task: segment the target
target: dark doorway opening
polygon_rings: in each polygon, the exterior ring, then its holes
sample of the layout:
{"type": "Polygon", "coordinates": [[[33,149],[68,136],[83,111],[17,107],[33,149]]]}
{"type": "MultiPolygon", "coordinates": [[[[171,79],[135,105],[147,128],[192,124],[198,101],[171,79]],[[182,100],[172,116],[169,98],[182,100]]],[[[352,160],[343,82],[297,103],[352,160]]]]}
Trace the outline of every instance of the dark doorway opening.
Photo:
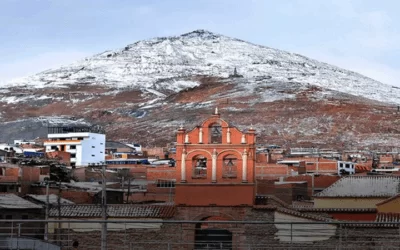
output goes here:
{"type": "Polygon", "coordinates": [[[217,229],[213,228],[201,229],[201,224],[196,225],[195,242],[195,249],[207,249],[232,250],[232,234],[230,231],[223,229],[217,229]]]}

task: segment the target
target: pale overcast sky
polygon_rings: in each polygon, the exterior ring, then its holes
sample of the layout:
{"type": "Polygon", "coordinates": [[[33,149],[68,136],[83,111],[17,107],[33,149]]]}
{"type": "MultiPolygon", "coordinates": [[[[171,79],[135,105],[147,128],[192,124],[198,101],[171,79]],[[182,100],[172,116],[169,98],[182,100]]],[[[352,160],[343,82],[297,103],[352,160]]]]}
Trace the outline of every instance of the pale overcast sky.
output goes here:
{"type": "Polygon", "coordinates": [[[32,74],[77,60],[108,49],[116,49],[139,40],[160,36],[178,35],[197,29],[203,29],[262,45],[297,53],[347,69],[353,70],[385,83],[400,86],[400,0],[394,0],[207,0],[18,0],[0,0],[0,82],[32,74]]]}

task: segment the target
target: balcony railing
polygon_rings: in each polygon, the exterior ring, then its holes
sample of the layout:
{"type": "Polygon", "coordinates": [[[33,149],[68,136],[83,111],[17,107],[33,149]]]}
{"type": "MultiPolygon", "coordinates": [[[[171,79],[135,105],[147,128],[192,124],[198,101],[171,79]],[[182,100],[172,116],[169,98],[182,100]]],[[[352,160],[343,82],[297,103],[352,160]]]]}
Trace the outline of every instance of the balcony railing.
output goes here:
{"type": "Polygon", "coordinates": [[[75,143],[79,143],[82,141],[80,140],[48,140],[44,141],[44,144],[66,144],[75,143]]]}

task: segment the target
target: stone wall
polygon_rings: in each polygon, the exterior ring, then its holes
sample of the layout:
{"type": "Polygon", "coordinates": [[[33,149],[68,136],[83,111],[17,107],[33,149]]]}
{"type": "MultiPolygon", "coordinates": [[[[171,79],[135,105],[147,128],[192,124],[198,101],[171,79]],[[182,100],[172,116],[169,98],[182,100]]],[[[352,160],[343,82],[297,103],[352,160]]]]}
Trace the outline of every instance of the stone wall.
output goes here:
{"type": "MultiPolygon", "coordinates": [[[[273,209],[257,210],[247,207],[178,207],[175,217],[167,222],[180,221],[188,221],[171,224],[165,223],[159,228],[133,228],[117,231],[110,231],[107,236],[108,244],[108,249],[174,249],[185,250],[194,249],[195,235],[196,230],[204,228],[219,228],[229,230],[232,234],[233,249],[241,250],[248,249],[360,249],[366,250],[373,249],[398,249],[400,240],[398,228],[360,227],[323,224],[315,225],[307,224],[293,225],[287,224],[283,225],[274,225],[276,221],[286,222],[295,221],[310,222],[315,221],[293,215],[281,214],[273,209]],[[208,223],[208,220],[215,221],[240,221],[249,222],[244,224],[236,223],[225,224],[224,222],[215,224],[208,223]],[[199,225],[189,222],[190,221],[205,221],[199,225]],[[264,222],[259,224],[250,222],[264,222]]],[[[84,232],[65,232],[65,242],[71,245],[73,241],[78,241],[81,249],[100,249],[101,239],[100,231],[84,232]]]]}
{"type": "MultiPolygon", "coordinates": [[[[179,242],[183,241],[181,235],[182,228],[177,224],[166,224],[161,227],[161,229],[147,229],[143,228],[137,229],[130,229],[118,231],[108,231],[107,236],[107,249],[139,249],[144,250],[146,249],[163,250],[167,249],[168,243],[179,242]]],[[[79,249],[101,249],[101,231],[79,232],[75,232],[71,230],[65,229],[62,232],[61,241],[64,249],[69,249],[75,241],[79,243],[79,249]]],[[[56,233],[51,235],[51,241],[57,241],[57,230],[56,233]]]]}

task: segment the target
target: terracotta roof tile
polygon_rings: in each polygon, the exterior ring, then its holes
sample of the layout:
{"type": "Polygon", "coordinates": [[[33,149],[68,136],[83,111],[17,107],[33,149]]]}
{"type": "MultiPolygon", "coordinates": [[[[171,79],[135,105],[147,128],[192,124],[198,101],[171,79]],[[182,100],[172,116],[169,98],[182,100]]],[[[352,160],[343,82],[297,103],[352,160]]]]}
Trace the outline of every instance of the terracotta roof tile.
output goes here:
{"type": "Polygon", "coordinates": [[[331,222],[335,220],[332,220],[332,219],[317,215],[314,215],[302,213],[298,211],[290,209],[279,207],[276,210],[276,211],[284,213],[295,216],[304,218],[309,219],[320,221],[331,222]]]}
{"type": "MultiPolygon", "coordinates": [[[[117,218],[168,218],[172,217],[175,213],[175,207],[172,205],[145,205],[123,204],[111,204],[107,206],[107,213],[108,217],[117,218]]],[[[91,217],[100,218],[102,214],[102,209],[100,205],[65,205],[61,207],[61,217],[91,217]]],[[[58,217],[58,207],[51,207],[49,215],[51,217],[58,217]]]]}
{"type": "MultiPolygon", "coordinates": [[[[376,217],[375,223],[376,222],[396,222],[396,223],[400,222],[400,213],[378,213],[376,217]]],[[[398,224],[397,227],[399,226],[398,224]]]]}
{"type": "Polygon", "coordinates": [[[335,220],[332,220],[332,219],[317,215],[306,214],[295,210],[281,207],[279,207],[272,205],[257,205],[253,206],[253,209],[260,210],[272,210],[290,215],[291,215],[303,218],[319,221],[331,222],[335,220]]]}
{"type": "Polygon", "coordinates": [[[353,213],[351,212],[358,213],[374,213],[378,210],[375,208],[323,208],[305,207],[293,207],[293,209],[303,212],[346,212],[353,213]]]}

